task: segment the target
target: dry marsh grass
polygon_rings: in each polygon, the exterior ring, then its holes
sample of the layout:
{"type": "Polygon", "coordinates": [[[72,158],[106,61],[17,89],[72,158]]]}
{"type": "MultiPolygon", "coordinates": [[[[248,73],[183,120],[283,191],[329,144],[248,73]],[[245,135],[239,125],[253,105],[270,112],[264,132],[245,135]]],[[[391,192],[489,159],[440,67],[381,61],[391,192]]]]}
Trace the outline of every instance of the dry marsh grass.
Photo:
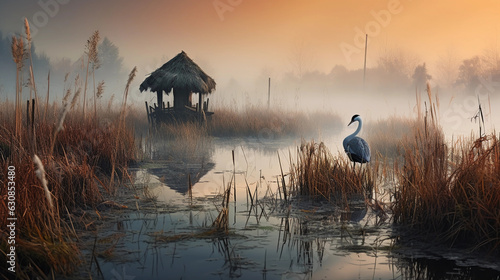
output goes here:
{"type": "Polygon", "coordinates": [[[208,124],[207,130],[210,135],[218,137],[255,137],[272,140],[280,137],[291,136],[301,136],[312,135],[320,131],[340,130],[341,124],[341,119],[337,114],[316,112],[309,114],[301,112],[289,112],[276,109],[249,107],[242,111],[237,111],[232,109],[222,108],[215,110],[211,120],[208,124]]]}
{"type": "MultiPolygon", "coordinates": [[[[450,144],[445,142],[442,130],[434,116],[428,114],[422,114],[412,132],[403,142],[403,162],[401,166],[396,168],[397,182],[393,211],[395,224],[403,225],[416,234],[430,235],[450,245],[466,246],[472,249],[485,249],[496,254],[500,253],[500,238],[498,229],[500,228],[500,163],[500,143],[495,134],[478,138],[470,137],[450,144]]],[[[429,99],[432,107],[432,100],[429,92],[429,99]]]]}
{"type": "Polygon", "coordinates": [[[337,114],[319,113],[308,114],[297,112],[284,112],[252,107],[242,111],[227,109],[218,109],[207,123],[191,122],[180,122],[163,123],[156,127],[150,140],[155,149],[153,153],[153,158],[170,159],[179,159],[185,161],[191,161],[195,159],[208,159],[211,155],[213,137],[253,137],[263,141],[270,140],[277,140],[286,136],[310,135],[322,130],[336,131],[340,129],[340,119],[337,114]]]}
{"type": "Polygon", "coordinates": [[[355,170],[352,163],[347,157],[340,156],[332,156],[327,147],[322,143],[316,143],[312,141],[308,143],[303,142],[297,151],[298,156],[296,164],[292,165],[290,170],[291,176],[290,182],[294,189],[294,193],[299,195],[330,199],[331,198],[339,198],[346,199],[355,195],[370,196],[374,185],[373,171],[365,166],[360,168],[359,163],[355,170]]]}
{"type": "MultiPolygon", "coordinates": [[[[133,130],[127,129],[121,132],[118,139],[117,126],[96,126],[93,121],[87,122],[81,119],[81,114],[70,112],[63,130],[58,133],[53,140],[53,133],[47,133],[56,129],[56,120],[49,119],[35,123],[36,129],[45,133],[38,133],[33,140],[29,134],[23,134],[20,142],[14,139],[15,126],[0,125],[2,147],[8,147],[9,154],[2,152],[0,183],[7,186],[7,171],[9,166],[14,166],[16,171],[16,212],[18,216],[17,225],[17,250],[20,268],[39,267],[42,271],[47,272],[53,269],[55,273],[71,273],[79,261],[78,250],[72,240],[72,233],[65,221],[67,211],[77,208],[91,209],[103,200],[103,194],[115,192],[116,184],[110,185],[109,176],[113,165],[122,173],[133,158],[135,149],[133,130]],[[37,171],[45,177],[45,187],[38,175],[37,171]],[[54,206],[51,208],[48,196],[52,199],[54,206]],[[39,162],[33,160],[33,155],[39,158],[39,162]],[[52,141],[55,149],[50,153],[52,141]],[[32,149],[36,146],[36,154],[32,149]]],[[[7,203],[3,198],[0,202],[0,227],[5,230],[7,219],[7,203]]],[[[37,275],[38,271],[25,271],[27,278],[37,275]]],[[[0,195],[7,197],[7,190],[2,188],[0,195]]],[[[7,243],[2,243],[3,251],[7,243]]],[[[2,241],[8,240],[2,237],[2,241]]],[[[6,256],[2,254],[0,259],[6,256]]]]}
{"type": "MultiPolygon", "coordinates": [[[[18,77],[15,106],[7,102],[1,103],[0,126],[0,185],[7,186],[9,182],[15,182],[15,211],[7,202],[7,197],[13,193],[7,193],[7,188],[0,188],[0,221],[0,262],[6,263],[8,248],[7,217],[14,215],[16,219],[16,278],[23,279],[46,278],[71,274],[81,261],[79,249],[74,240],[78,238],[74,230],[73,223],[67,220],[73,210],[78,207],[84,210],[97,211],[96,206],[103,201],[103,194],[112,194],[118,186],[113,180],[113,174],[125,174],[127,165],[135,158],[134,130],[125,125],[126,99],[130,83],[135,73],[135,68],[131,73],[124,94],[123,108],[112,113],[111,122],[100,122],[100,116],[91,112],[82,115],[80,95],[81,87],[75,83],[75,90],[68,90],[62,105],[44,103],[45,107],[39,105],[33,76],[31,74],[29,88],[35,90],[35,97],[28,99],[28,107],[20,106],[23,99],[22,88],[22,77],[18,77]],[[7,172],[15,168],[15,178],[7,172]]],[[[22,46],[23,37],[13,40],[13,57],[17,59],[18,73],[22,69],[27,50],[22,46]]],[[[1,275],[12,275],[3,264],[0,268],[1,275]]]]}
{"type": "Polygon", "coordinates": [[[400,154],[401,146],[404,136],[410,134],[413,126],[417,125],[416,120],[408,118],[395,116],[388,118],[379,120],[366,125],[366,139],[368,143],[370,143],[371,150],[374,151],[374,156],[381,159],[382,158],[397,159],[400,154]]]}

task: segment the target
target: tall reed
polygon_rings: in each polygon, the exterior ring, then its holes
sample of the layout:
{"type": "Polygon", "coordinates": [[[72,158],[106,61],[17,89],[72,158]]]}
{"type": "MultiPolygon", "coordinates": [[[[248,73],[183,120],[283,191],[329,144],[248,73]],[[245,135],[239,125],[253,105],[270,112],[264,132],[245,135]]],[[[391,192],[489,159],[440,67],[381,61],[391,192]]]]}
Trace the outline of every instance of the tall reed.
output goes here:
{"type": "MultiPolygon", "coordinates": [[[[27,58],[29,58],[29,76],[30,96],[30,100],[33,100],[32,95],[31,93],[34,92],[34,98],[36,106],[34,109],[37,113],[38,100],[39,101],[38,99],[35,80],[33,68],[32,51],[32,40],[30,28],[27,18],[24,19],[25,30],[27,45],[27,58]]],[[[38,114],[37,117],[39,117],[38,114]]]]}
{"type": "Polygon", "coordinates": [[[393,211],[395,223],[408,226],[413,233],[430,235],[450,245],[467,245],[473,249],[483,248],[500,254],[500,237],[498,229],[500,228],[500,163],[500,143],[495,134],[475,139],[471,136],[455,143],[445,143],[443,132],[436,118],[436,106],[432,99],[432,95],[428,89],[430,110],[420,114],[417,125],[413,129],[412,134],[403,141],[403,165],[396,168],[398,176],[393,211]]]}
{"type": "Polygon", "coordinates": [[[87,41],[85,53],[87,56],[86,73],[84,89],[83,102],[83,116],[86,117],[87,91],[87,87],[89,71],[89,66],[91,66],[91,74],[93,75],[94,93],[94,101],[95,99],[95,82],[94,73],[97,68],[99,68],[100,64],[99,65],[98,49],[97,47],[100,40],[100,35],[98,30],[96,30],[87,41]]]}
{"type": "Polygon", "coordinates": [[[137,70],[135,66],[130,73],[128,78],[124,92],[124,97],[120,113],[118,126],[116,132],[115,144],[111,158],[111,175],[110,184],[111,186],[114,182],[116,159],[118,155],[118,151],[121,150],[119,146],[122,142],[120,138],[122,137],[122,131],[126,130],[125,124],[126,110],[129,88],[131,83],[135,77],[137,70]]]}
{"type": "Polygon", "coordinates": [[[26,51],[22,37],[13,36],[11,46],[13,59],[16,65],[16,90],[15,113],[15,135],[18,140],[22,139],[21,138],[22,132],[22,106],[21,102],[22,98],[22,69],[24,65],[24,61],[26,57],[26,51]]]}

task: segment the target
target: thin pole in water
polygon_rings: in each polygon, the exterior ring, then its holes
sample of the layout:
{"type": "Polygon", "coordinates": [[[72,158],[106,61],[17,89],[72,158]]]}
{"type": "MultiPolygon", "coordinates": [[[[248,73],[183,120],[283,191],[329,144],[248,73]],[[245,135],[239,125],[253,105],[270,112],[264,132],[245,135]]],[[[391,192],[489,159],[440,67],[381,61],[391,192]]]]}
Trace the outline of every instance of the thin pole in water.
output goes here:
{"type": "Polygon", "coordinates": [[[270,89],[271,79],[269,76],[268,83],[268,108],[270,108],[270,89]]]}
{"type": "Polygon", "coordinates": [[[368,36],[366,33],[365,42],[365,49],[364,64],[363,81],[363,91],[365,88],[365,83],[366,71],[366,67],[367,51],[367,44],[368,36]]]}

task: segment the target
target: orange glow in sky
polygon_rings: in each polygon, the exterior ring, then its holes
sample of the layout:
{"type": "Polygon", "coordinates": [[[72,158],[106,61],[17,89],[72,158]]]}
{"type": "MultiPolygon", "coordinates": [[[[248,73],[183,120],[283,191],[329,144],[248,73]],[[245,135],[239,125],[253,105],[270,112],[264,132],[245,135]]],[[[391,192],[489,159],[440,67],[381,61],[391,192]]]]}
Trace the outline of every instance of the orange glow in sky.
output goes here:
{"type": "MultiPolygon", "coordinates": [[[[43,0],[47,3],[58,3],[57,12],[49,15],[34,40],[39,50],[54,58],[69,57],[74,59],[82,53],[87,38],[97,29],[119,47],[127,67],[137,66],[145,71],[158,66],[161,59],[173,57],[182,50],[186,51],[194,60],[215,72],[211,75],[223,77],[254,76],[266,68],[278,73],[295,71],[299,64],[303,71],[316,70],[327,73],[337,64],[344,65],[350,69],[362,68],[364,51],[360,41],[365,32],[369,34],[368,67],[376,65],[377,59],[382,53],[396,49],[410,53],[431,67],[439,57],[451,51],[461,59],[480,54],[486,49],[498,48],[500,1],[494,0],[466,1],[394,0],[355,1],[245,0],[205,0],[167,1],[153,0],[140,2],[129,0],[87,1],[43,0]]],[[[17,1],[3,1],[0,5],[0,25],[4,36],[13,32],[22,32],[22,18],[26,17],[35,25],[44,19],[40,15],[46,10],[36,1],[21,0],[17,1]]],[[[52,4],[48,9],[56,10],[52,4]]]]}

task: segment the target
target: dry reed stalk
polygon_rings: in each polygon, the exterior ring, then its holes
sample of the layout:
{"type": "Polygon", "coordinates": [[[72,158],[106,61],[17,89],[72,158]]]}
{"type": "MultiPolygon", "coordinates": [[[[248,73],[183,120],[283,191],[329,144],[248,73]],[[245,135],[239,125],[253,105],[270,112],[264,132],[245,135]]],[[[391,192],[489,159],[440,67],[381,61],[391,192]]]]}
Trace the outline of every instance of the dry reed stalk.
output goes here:
{"type": "Polygon", "coordinates": [[[22,133],[22,106],[21,102],[22,98],[22,69],[24,65],[24,61],[26,57],[26,52],[23,39],[20,37],[13,36],[11,46],[13,59],[16,64],[16,89],[15,122],[15,132],[16,138],[20,141],[22,133]]]}
{"type": "MultiPolygon", "coordinates": [[[[29,23],[26,17],[24,20],[25,30],[27,42],[27,55],[29,58],[30,65],[29,66],[29,70],[30,78],[29,76],[30,94],[30,100],[32,100],[31,92],[33,90],[35,97],[35,104],[38,104],[38,99],[35,80],[33,69],[32,51],[31,49],[32,41],[29,23]]],[[[39,118],[39,113],[37,109],[37,107],[35,107],[35,109],[37,113],[37,117],[39,118]]]]}
{"type": "Polygon", "coordinates": [[[219,213],[217,217],[212,224],[212,227],[216,232],[228,234],[229,230],[229,202],[231,194],[231,192],[232,180],[228,184],[226,191],[225,189],[224,191],[222,199],[222,208],[219,213]]]}
{"type": "Polygon", "coordinates": [[[124,92],[124,98],[122,106],[120,113],[119,123],[116,132],[116,140],[114,148],[114,151],[111,158],[111,170],[110,187],[111,187],[114,181],[115,170],[117,153],[119,148],[120,138],[122,136],[120,136],[122,129],[125,130],[125,123],[126,107],[129,90],[130,85],[133,80],[135,76],[137,71],[137,67],[134,67],[130,73],[127,82],[124,92]]]}
{"type": "MultiPolygon", "coordinates": [[[[96,30],[87,41],[85,54],[87,55],[86,75],[85,80],[83,100],[83,113],[84,119],[86,116],[86,105],[87,101],[86,97],[89,71],[89,66],[92,65],[92,74],[99,66],[98,49],[97,47],[100,40],[99,30],[96,30]]],[[[95,92],[95,86],[94,87],[94,94],[95,92]]],[[[93,84],[95,85],[95,79],[93,84]]]]}
{"type": "Polygon", "coordinates": [[[43,165],[40,159],[37,155],[34,155],[33,159],[34,165],[35,163],[37,170],[34,172],[41,183],[45,193],[47,201],[51,209],[52,211],[54,207],[54,205],[52,199],[52,195],[48,188],[48,183],[45,174],[45,170],[43,165]]]}
{"type": "Polygon", "coordinates": [[[78,99],[80,95],[81,91],[81,87],[78,86],[80,79],[79,74],[77,74],[76,78],[75,76],[74,91],[75,93],[72,99],[71,104],[71,109],[73,109],[78,101],[78,99]]]}
{"type": "Polygon", "coordinates": [[[49,105],[50,87],[50,70],[48,71],[47,82],[47,90],[46,101],[44,111],[44,121],[46,121],[47,117],[47,112],[49,105]]]}
{"type": "Polygon", "coordinates": [[[78,98],[78,97],[80,93],[80,89],[76,92],[72,99],[71,106],[68,102],[69,96],[70,98],[71,92],[69,88],[63,98],[63,109],[56,128],[54,130],[52,139],[49,151],[49,155],[53,155],[54,148],[56,141],[58,133],[63,129],[64,122],[67,114],[69,112],[70,108],[73,108],[74,104],[78,98]]]}
{"type": "Polygon", "coordinates": [[[279,151],[277,152],[279,164],[280,166],[282,186],[283,190],[284,198],[285,201],[288,201],[287,191],[286,189],[285,176],[283,170],[279,153],[279,151]]]}

